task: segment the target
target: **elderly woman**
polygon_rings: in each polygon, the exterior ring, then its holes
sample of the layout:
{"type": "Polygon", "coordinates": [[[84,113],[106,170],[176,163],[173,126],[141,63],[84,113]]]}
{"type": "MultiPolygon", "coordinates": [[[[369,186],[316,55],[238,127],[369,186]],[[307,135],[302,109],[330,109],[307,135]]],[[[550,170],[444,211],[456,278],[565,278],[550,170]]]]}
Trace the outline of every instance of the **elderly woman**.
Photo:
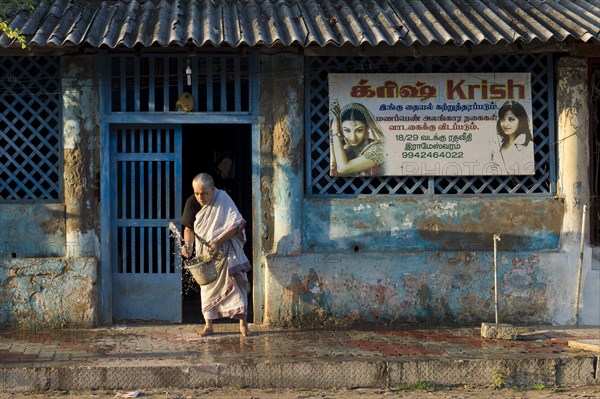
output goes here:
{"type": "MultiPolygon", "coordinates": [[[[249,288],[247,273],[251,268],[250,262],[242,250],[246,240],[244,232],[245,221],[231,198],[225,191],[215,188],[213,179],[209,174],[201,173],[194,178],[192,183],[194,195],[202,207],[196,215],[194,226],[196,254],[208,254],[212,256],[218,271],[218,278],[212,283],[201,286],[202,311],[206,324],[200,335],[204,337],[213,333],[213,319],[228,318],[238,319],[240,324],[240,333],[244,336],[248,335],[247,315],[248,303],[247,295],[249,288]]],[[[191,240],[186,240],[185,253],[192,253],[192,246],[195,242],[191,240]]]]}

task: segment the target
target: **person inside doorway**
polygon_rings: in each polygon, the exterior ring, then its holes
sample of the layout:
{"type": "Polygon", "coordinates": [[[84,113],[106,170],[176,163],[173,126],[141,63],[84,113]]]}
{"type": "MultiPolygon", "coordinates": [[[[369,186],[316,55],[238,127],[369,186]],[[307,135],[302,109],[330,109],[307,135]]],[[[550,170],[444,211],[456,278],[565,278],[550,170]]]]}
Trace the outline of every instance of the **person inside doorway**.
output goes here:
{"type": "Polygon", "coordinates": [[[194,195],[201,208],[196,214],[193,227],[194,240],[186,240],[182,255],[187,256],[195,251],[197,255],[207,254],[213,257],[218,273],[217,279],[212,283],[201,286],[201,294],[202,312],[206,323],[204,328],[198,335],[205,336],[213,334],[213,320],[221,318],[229,318],[238,319],[242,336],[247,336],[249,332],[247,323],[249,282],[246,273],[251,270],[251,265],[243,250],[246,239],[244,230],[246,222],[229,195],[224,191],[216,188],[212,176],[206,173],[201,173],[194,177],[192,184],[194,195]]]}

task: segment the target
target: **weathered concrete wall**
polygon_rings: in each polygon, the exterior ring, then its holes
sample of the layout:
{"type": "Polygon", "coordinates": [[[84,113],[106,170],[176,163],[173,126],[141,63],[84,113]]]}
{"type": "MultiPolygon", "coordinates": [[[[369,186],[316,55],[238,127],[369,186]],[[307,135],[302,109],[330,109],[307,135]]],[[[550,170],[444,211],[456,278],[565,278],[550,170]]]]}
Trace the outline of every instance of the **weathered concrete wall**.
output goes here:
{"type": "MultiPolygon", "coordinates": [[[[494,320],[493,235],[498,233],[502,239],[498,244],[500,322],[520,324],[546,323],[565,324],[574,323],[582,205],[587,195],[587,127],[586,76],[583,60],[567,59],[559,61],[557,91],[558,193],[557,197],[455,198],[404,198],[304,199],[302,206],[302,230],[300,252],[294,247],[275,246],[265,258],[265,322],[279,325],[318,325],[363,323],[392,324],[398,323],[473,324],[494,320]]],[[[293,198],[304,196],[302,189],[297,189],[289,194],[293,198]]],[[[591,256],[584,256],[584,272],[589,269],[591,256]]],[[[292,154],[299,162],[303,154],[292,154]]]]}
{"type": "MultiPolygon", "coordinates": [[[[375,323],[379,325],[409,323],[436,325],[466,324],[474,325],[494,321],[494,297],[493,252],[454,252],[388,253],[374,252],[358,254],[347,252],[317,252],[294,256],[271,255],[268,259],[268,322],[272,324],[312,326],[375,323]]],[[[523,325],[534,323],[564,324],[566,320],[555,310],[561,308],[561,299],[570,297],[562,278],[556,278],[552,269],[566,258],[557,252],[545,257],[535,253],[499,252],[498,257],[499,281],[499,307],[500,321],[523,325]]]]}
{"type": "Polygon", "coordinates": [[[36,257],[56,257],[65,255],[65,208],[63,204],[1,204],[0,209],[0,259],[10,259],[36,257]]]}
{"type": "Polygon", "coordinates": [[[304,116],[303,57],[296,54],[283,54],[266,55],[261,58],[261,86],[259,112],[264,118],[261,128],[261,208],[263,212],[261,222],[263,228],[261,245],[264,251],[289,252],[300,251],[300,245],[302,210],[302,196],[297,194],[303,190],[303,159],[304,141],[303,120],[304,116]]]}
{"type": "Polygon", "coordinates": [[[61,62],[62,97],[63,191],[64,204],[27,204],[3,205],[0,210],[0,246],[0,285],[2,292],[0,299],[0,328],[36,328],[74,326],[93,326],[96,322],[96,278],[99,253],[99,202],[100,138],[98,81],[95,75],[96,57],[64,56],[61,62]]]}
{"type": "MultiPolygon", "coordinates": [[[[565,199],[565,210],[561,240],[561,249],[568,257],[567,261],[558,267],[568,270],[570,276],[579,277],[581,268],[581,282],[580,305],[577,316],[573,314],[572,323],[600,325],[600,299],[600,280],[598,276],[599,271],[592,270],[592,251],[589,238],[589,218],[584,222],[588,228],[584,234],[584,253],[580,254],[583,206],[588,201],[590,193],[588,167],[589,168],[589,127],[588,79],[587,60],[583,58],[566,57],[559,60],[557,67],[558,82],[556,91],[558,123],[557,128],[557,150],[559,163],[557,184],[559,195],[565,199]]],[[[565,281],[569,284],[571,296],[564,302],[575,313],[577,288],[580,282],[570,278],[565,281]]]]}
{"type": "Polygon", "coordinates": [[[558,250],[564,210],[563,201],[553,198],[519,199],[395,199],[362,198],[358,199],[308,199],[304,201],[304,254],[275,254],[268,257],[268,321],[273,324],[290,325],[312,325],[376,323],[478,324],[484,321],[494,321],[493,234],[499,234],[502,238],[498,245],[500,316],[503,322],[564,324],[572,313],[563,314],[564,299],[573,297],[565,280],[575,280],[562,270],[557,273],[554,269],[569,259],[565,254],[540,250],[558,250]]]}
{"type": "Polygon", "coordinates": [[[0,296],[0,328],[9,328],[38,329],[45,328],[88,327],[96,325],[96,284],[97,262],[92,258],[67,259],[63,258],[27,258],[23,259],[0,260],[0,284],[2,288],[0,296]]]}
{"type": "Polygon", "coordinates": [[[304,139],[303,122],[304,114],[303,57],[297,54],[261,55],[261,83],[259,103],[259,113],[264,118],[260,126],[260,144],[259,149],[260,179],[258,183],[260,194],[260,202],[255,209],[254,221],[259,224],[258,231],[259,240],[255,238],[255,244],[259,248],[255,253],[255,261],[253,273],[254,283],[253,297],[255,310],[255,320],[260,323],[265,322],[263,317],[269,313],[265,308],[268,283],[266,255],[270,253],[301,253],[301,236],[303,185],[303,145],[304,139]]]}
{"type": "Polygon", "coordinates": [[[304,203],[304,213],[303,240],[305,247],[313,251],[333,250],[351,251],[421,251],[452,250],[491,251],[493,234],[502,235],[501,248],[512,251],[558,249],[564,210],[563,201],[555,198],[505,198],[469,198],[384,199],[372,197],[356,199],[307,199],[304,203]]]}
{"type": "Polygon", "coordinates": [[[100,231],[100,205],[100,118],[99,85],[94,75],[96,62],[96,57],[62,57],[63,108],[64,184],[64,192],[66,215],[67,257],[99,257],[100,249],[99,241],[100,231]]]}

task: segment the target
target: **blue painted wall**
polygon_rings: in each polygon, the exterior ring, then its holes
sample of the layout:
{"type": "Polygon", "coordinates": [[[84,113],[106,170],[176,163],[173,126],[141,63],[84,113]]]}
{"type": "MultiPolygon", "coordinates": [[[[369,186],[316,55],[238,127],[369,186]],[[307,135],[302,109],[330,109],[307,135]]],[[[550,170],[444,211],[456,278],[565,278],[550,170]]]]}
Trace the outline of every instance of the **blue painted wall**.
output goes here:
{"type": "Polygon", "coordinates": [[[304,202],[303,247],[308,250],[401,251],[422,251],[451,250],[488,251],[492,249],[492,236],[497,233],[502,236],[502,248],[512,251],[558,249],[564,206],[560,199],[552,198],[502,199],[460,198],[446,199],[434,198],[405,199],[399,200],[376,197],[351,199],[308,199],[304,202]]]}
{"type": "Polygon", "coordinates": [[[65,243],[65,206],[61,204],[5,204],[0,204],[0,260],[36,257],[49,257],[64,256],[66,252],[65,243]]]}
{"type": "Polygon", "coordinates": [[[266,312],[270,323],[288,325],[323,325],[424,323],[433,325],[474,324],[494,320],[494,255],[493,234],[499,234],[502,240],[496,244],[502,321],[525,323],[554,322],[550,309],[551,296],[563,283],[555,268],[567,260],[558,252],[564,209],[563,201],[555,198],[500,199],[454,198],[397,199],[373,197],[349,199],[305,199],[303,203],[302,252],[278,253],[267,257],[268,271],[266,312]],[[542,251],[553,251],[545,256],[542,251]]]}

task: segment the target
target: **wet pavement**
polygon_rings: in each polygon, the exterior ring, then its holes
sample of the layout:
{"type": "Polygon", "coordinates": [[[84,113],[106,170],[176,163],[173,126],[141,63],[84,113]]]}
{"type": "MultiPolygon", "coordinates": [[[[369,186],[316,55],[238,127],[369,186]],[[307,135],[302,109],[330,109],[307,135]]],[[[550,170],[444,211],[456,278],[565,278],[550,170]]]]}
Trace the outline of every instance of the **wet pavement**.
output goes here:
{"type": "Polygon", "coordinates": [[[199,387],[232,386],[298,388],[333,387],[385,387],[418,381],[429,381],[443,385],[458,385],[463,384],[489,386],[500,376],[509,383],[520,385],[535,384],[579,386],[600,384],[598,352],[570,347],[568,342],[596,340],[600,338],[600,327],[536,327],[520,328],[518,339],[510,341],[482,339],[479,327],[422,329],[398,328],[317,330],[275,329],[251,325],[252,336],[244,338],[239,333],[237,324],[216,324],[214,335],[202,338],[197,333],[203,326],[195,325],[124,326],[79,330],[29,331],[0,331],[0,354],[1,392],[42,389],[80,389],[113,388],[117,386],[174,386],[194,388],[199,387]]]}

